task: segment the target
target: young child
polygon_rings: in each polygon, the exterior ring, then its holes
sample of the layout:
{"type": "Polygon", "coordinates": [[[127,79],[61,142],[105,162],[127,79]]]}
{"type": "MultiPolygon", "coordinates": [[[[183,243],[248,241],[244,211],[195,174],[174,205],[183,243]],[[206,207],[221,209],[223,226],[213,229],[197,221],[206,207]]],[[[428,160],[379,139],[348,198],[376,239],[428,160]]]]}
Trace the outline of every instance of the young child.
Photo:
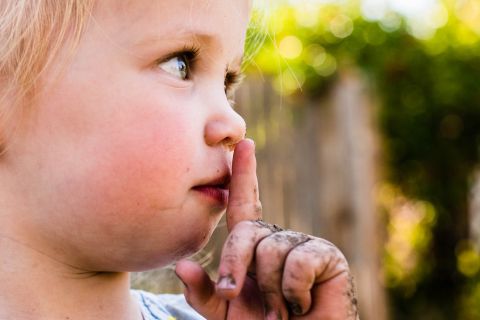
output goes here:
{"type": "Polygon", "coordinates": [[[2,145],[0,163],[0,319],[117,319],[261,319],[358,319],[352,282],[345,257],[327,241],[297,232],[286,231],[262,221],[255,168],[254,143],[245,138],[245,123],[229,104],[232,86],[239,75],[251,3],[247,0],[1,0],[0,5],[0,129],[2,145]],[[159,267],[175,261],[178,277],[185,283],[185,295],[156,295],[129,289],[129,272],[159,267]],[[225,210],[229,235],[223,248],[218,280],[214,283],[200,266],[184,259],[204,246],[225,210]]]}

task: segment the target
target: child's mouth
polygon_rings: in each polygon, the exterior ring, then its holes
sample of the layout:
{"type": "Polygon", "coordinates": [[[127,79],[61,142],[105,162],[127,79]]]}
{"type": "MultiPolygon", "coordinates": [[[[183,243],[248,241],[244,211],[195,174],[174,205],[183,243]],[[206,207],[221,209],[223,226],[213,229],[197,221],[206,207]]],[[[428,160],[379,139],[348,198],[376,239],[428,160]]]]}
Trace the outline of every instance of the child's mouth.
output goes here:
{"type": "Polygon", "coordinates": [[[228,189],[224,189],[220,187],[214,186],[200,186],[192,188],[194,189],[194,190],[199,192],[206,197],[212,199],[218,204],[223,207],[226,207],[228,200],[229,191],[228,189]]]}
{"type": "Polygon", "coordinates": [[[225,175],[221,177],[213,180],[205,184],[199,185],[192,188],[194,190],[202,194],[203,196],[211,201],[213,200],[216,206],[220,206],[224,209],[227,205],[228,201],[229,191],[230,175],[225,175]]]}

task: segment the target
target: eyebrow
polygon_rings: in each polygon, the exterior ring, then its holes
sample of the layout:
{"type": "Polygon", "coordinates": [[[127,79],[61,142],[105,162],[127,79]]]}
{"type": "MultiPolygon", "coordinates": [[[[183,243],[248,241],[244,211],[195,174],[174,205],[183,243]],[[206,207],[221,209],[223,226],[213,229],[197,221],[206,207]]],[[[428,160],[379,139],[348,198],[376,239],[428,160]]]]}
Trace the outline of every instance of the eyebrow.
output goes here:
{"type": "Polygon", "coordinates": [[[175,36],[163,35],[155,35],[147,37],[146,38],[136,42],[134,44],[135,47],[141,47],[150,45],[155,44],[159,42],[169,40],[169,41],[174,40],[184,41],[187,40],[193,42],[203,42],[216,43],[221,44],[217,36],[213,34],[209,33],[202,33],[190,31],[176,31],[175,36]],[[199,38],[202,41],[198,41],[199,38]]]}

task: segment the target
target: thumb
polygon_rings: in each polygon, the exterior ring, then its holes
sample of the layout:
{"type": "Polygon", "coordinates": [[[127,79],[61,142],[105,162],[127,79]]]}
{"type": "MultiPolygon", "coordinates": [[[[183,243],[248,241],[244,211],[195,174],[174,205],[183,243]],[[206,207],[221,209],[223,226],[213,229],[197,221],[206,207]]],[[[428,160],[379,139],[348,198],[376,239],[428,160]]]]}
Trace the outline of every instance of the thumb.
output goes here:
{"type": "Polygon", "coordinates": [[[185,297],[190,306],[207,319],[225,319],[227,311],[227,301],[222,299],[215,294],[215,283],[211,280],[209,276],[199,264],[195,262],[187,260],[181,260],[176,263],[175,273],[185,286],[185,297]]]}

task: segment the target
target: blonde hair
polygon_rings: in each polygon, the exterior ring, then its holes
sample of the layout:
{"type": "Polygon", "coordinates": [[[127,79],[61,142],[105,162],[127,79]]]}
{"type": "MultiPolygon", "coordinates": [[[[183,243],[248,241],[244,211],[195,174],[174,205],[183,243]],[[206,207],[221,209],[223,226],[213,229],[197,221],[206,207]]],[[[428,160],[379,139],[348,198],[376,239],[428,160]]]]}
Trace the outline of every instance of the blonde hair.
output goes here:
{"type": "Polygon", "coordinates": [[[67,43],[71,46],[72,50],[77,44],[91,12],[94,0],[0,0],[0,155],[4,150],[7,140],[7,135],[11,134],[7,128],[13,126],[9,121],[14,113],[26,111],[22,109],[28,105],[28,100],[35,96],[37,79],[55,58],[61,48],[67,43]]]}

